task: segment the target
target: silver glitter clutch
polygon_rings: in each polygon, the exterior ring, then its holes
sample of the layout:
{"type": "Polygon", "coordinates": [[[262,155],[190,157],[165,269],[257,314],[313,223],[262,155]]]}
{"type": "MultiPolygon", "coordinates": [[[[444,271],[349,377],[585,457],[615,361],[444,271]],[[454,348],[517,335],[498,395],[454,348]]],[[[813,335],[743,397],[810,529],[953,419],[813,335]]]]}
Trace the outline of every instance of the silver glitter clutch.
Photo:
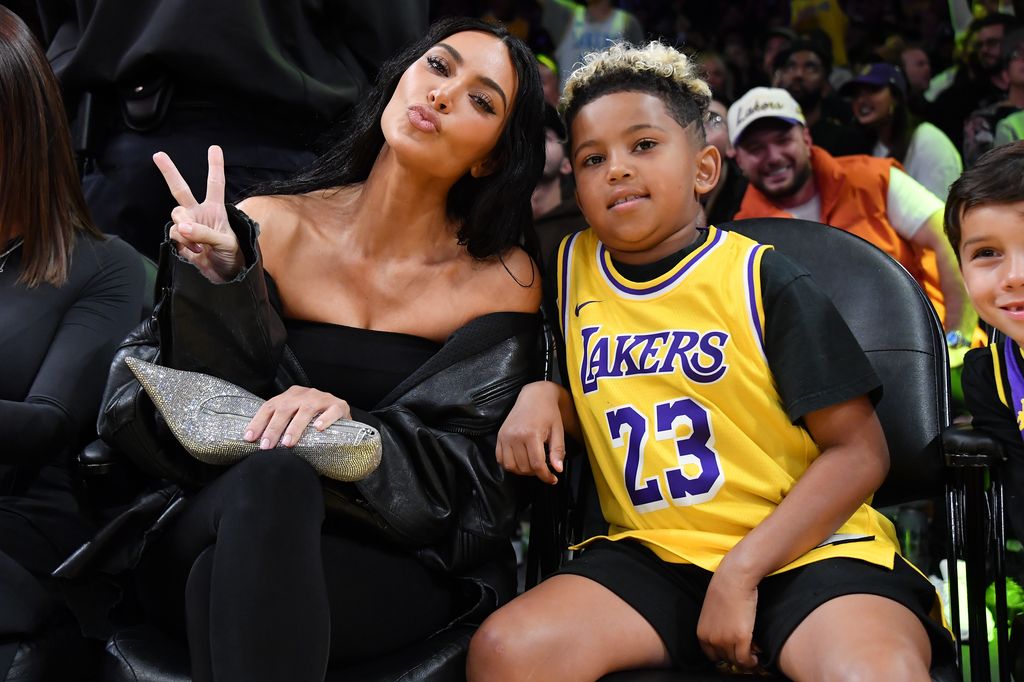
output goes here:
{"type": "MultiPolygon", "coordinates": [[[[188,453],[204,463],[223,466],[232,464],[259,450],[258,443],[243,440],[243,430],[265,400],[229,382],[204,374],[171,369],[126,356],[125,361],[155,405],[175,437],[188,453]]],[[[380,462],[382,449],[380,436],[377,430],[365,424],[350,420],[339,420],[321,432],[310,425],[290,450],[310,463],[320,475],[341,481],[356,481],[366,477],[376,469],[380,462]]]]}

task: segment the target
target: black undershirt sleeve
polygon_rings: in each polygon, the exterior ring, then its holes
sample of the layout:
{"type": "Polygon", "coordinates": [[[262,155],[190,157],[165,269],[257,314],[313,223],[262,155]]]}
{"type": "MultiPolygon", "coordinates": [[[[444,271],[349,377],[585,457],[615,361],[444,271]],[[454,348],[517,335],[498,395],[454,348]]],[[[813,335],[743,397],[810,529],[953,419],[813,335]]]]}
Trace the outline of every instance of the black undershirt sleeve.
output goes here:
{"type": "Polygon", "coordinates": [[[794,424],[809,413],[865,394],[875,403],[881,394],[881,384],[870,363],[843,319],[830,300],[802,267],[775,250],[768,250],[763,257],[761,271],[762,295],[765,313],[765,353],[786,413],[794,424]]]}

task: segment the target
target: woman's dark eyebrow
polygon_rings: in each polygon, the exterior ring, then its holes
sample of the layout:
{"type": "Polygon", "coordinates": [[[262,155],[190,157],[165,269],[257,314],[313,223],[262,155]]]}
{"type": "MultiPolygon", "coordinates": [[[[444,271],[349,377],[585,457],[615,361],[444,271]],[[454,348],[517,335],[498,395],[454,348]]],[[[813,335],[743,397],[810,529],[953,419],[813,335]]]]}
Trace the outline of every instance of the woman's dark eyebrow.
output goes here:
{"type": "MultiPolygon", "coordinates": [[[[491,78],[484,76],[479,76],[480,82],[497,92],[503,102],[504,107],[507,108],[507,98],[501,87],[491,78]]],[[[460,66],[464,64],[464,59],[460,53],[453,47],[443,42],[437,44],[448,52],[456,63],[460,66]]]]}

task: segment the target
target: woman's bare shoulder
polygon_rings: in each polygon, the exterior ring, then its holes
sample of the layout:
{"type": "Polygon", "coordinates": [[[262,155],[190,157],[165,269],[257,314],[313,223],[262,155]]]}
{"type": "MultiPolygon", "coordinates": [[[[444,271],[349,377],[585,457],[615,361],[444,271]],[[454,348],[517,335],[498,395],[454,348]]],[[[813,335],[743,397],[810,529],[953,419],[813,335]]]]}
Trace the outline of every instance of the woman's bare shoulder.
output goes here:
{"type": "Polygon", "coordinates": [[[282,195],[250,196],[236,206],[259,224],[260,232],[259,241],[263,252],[279,250],[286,247],[301,230],[303,224],[309,220],[307,214],[310,209],[303,195],[290,196],[282,195]]]}
{"type": "Polygon", "coordinates": [[[503,311],[526,312],[535,312],[539,309],[541,301],[541,278],[539,268],[530,256],[520,248],[515,247],[508,250],[499,257],[488,263],[484,274],[488,280],[486,287],[482,287],[478,290],[492,305],[503,311]]]}

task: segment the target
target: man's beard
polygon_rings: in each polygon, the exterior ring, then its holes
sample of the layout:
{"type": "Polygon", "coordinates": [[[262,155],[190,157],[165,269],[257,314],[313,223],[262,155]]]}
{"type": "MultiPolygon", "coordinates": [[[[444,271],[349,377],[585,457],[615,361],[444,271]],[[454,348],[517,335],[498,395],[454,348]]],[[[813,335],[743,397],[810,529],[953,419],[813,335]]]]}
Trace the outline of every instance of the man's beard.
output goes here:
{"type": "Polygon", "coordinates": [[[768,198],[773,200],[789,198],[802,189],[811,176],[811,167],[809,161],[800,168],[794,171],[793,181],[788,185],[784,187],[767,190],[762,180],[755,181],[751,178],[751,183],[768,198]]]}
{"type": "Polygon", "coordinates": [[[818,106],[822,99],[822,95],[820,91],[811,90],[801,87],[789,92],[805,112],[812,111],[818,106]]]}

